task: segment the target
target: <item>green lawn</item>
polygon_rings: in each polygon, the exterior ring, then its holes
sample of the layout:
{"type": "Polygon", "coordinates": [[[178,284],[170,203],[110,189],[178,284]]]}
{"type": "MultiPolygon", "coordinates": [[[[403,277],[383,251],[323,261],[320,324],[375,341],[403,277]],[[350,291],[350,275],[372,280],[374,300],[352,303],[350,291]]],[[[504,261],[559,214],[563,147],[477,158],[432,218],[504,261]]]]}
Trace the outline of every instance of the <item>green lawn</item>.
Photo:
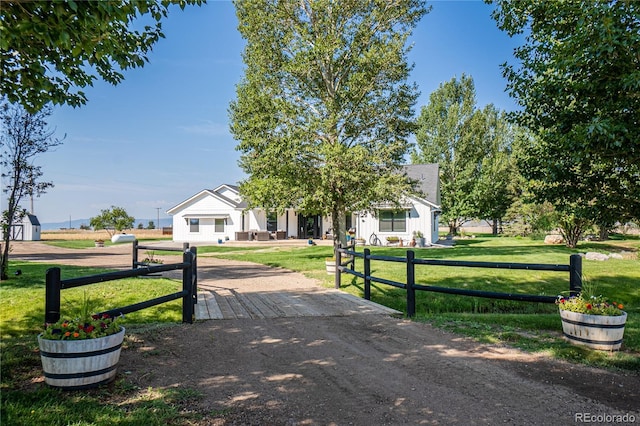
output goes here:
{"type": "MultiPolygon", "coordinates": [[[[162,425],[169,424],[187,424],[192,416],[181,413],[179,393],[190,391],[186,389],[161,392],[150,390],[140,392],[132,388],[124,376],[109,386],[108,402],[104,389],[80,392],[65,392],[50,388],[43,384],[35,385],[31,384],[42,374],[36,336],[41,332],[44,320],[45,278],[46,269],[53,266],[61,266],[63,279],[93,274],[106,271],[100,269],[22,262],[10,262],[11,270],[21,269],[22,274],[0,284],[0,307],[1,395],[0,425],[67,425],[134,424],[162,425]],[[133,396],[134,400],[125,405],[118,403],[133,396]]],[[[85,289],[92,300],[103,301],[99,311],[123,306],[181,290],[182,282],[166,279],[134,278],[91,285],[86,287],[63,290],[61,308],[63,316],[80,300],[85,289]]],[[[129,330],[142,330],[160,323],[168,324],[181,322],[181,299],[127,315],[121,322],[129,330]]]]}
{"type": "MultiPolygon", "coordinates": [[[[567,264],[571,253],[589,251],[634,253],[624,260],[612,259],[605,262],[583,261],[584,278],[599,286],[601,292],[624,304],[628,317],[622,351],[612,353],[590,350],[568,344],[562,339],[560,318],[554,305],[496,300],[422,292],[417,294],[417,321],[427,321],[437,326],[486,342],[511,345],[533,352],[544,352],[556,357],[600,367],[640,372],[640,261],[637,256],[640,246],[639,238],[614,239],[603,243],[583,243],[575,250],[526,239],[481,236],[474,239],[460,240],[454,249],[416,249],[416,256],[424,258],[485,261],[567,264]]],[[[198,392],[187,387],[165,391],[135,389],[123,375],[107,388],[81,392],[62,392],[33,381],[42,375],[35,336],[41,331],[44,315],[44,279],[46,269],[53,266],[27,262],[10,262],[11,270],[21,269],[23,273],[0,284],[1,415],[0,424],[84,425],[114,423],[139,424],[190,424],[198,419],[198,413],[183,412],[184,401],[199,397],[198,392]]],[[[420,284],[536,294],[556,295],[568,289],[568,273],[442,267],[418,265],[416,269],[416,281],[420,284]]],[[[224,246],[198,247],[198,254],[251,261],[298,271],[319,280],[328,287],[333,286],[333,276],[326,275],[323,259],[332,255],[332,247],[320,246],[260,248],[224,246]]],[[[180,290],[181,282],[167,279],[135,278],[87,286],[90,297],[105,301],[101,309],[119,307],[180,290]]],[[[129,330],[142,331],[152,328],[170,326],[181,321],[181,300],[172,302],[127,315],[122,322],[129,330]]],[[[405,294],[403,290],[375,283],[372,289],[372,300],[399,310],[405,311],[405,294]]],[[[373,275],[397,281],[405,281],[406,272],[404,264],[375,261],[372,266],[373,275]]],[[[342,290],[363,297],[363,281],[343,274],[342,290]]],[[[98,269],[62,266],[62,279],[102,272],[98,269]]],[[[371,247],[373,254],[402,257],[407,253],[405,248],[371,247]]],[[[80,300],[84,288],[64,290],[62,308],[64,314],[67,302],[80,300]]],[[[358,260],[356,268],[362,271],[362,260],[358,260]]],[[[167,251],[166,256],[177,255],[167,251]]]]}
{"type": "MultiPolygon", "coordinates": [[[[527,238],[512,238],[483,235],[472,239],[458,240],[455,248],[439,249],[414,249],[417,258],[525,263],[568,264],[570,254],[591,251],[606,253],[625,253],[625,260],[611,259],[604,262],[583,260],[583,279],[597,286],[600,292],[623,304],[628,314],[623,350],[615,353],[595,351],[568,344],[561,337],[562,328],[557,309],[553,304],[508,301],[428,292],[416,292],[416,320],[430,322],[440,327],[487,342],[507,344],[531,351],[543,351],[557,357],[601,367],[619,368],[640,371],[640,261],[637,256],[640,248],[640,239],[613,237],[610,241],[581,243],[577,249],[569,249],[563,246],[552,246],[527,238]]],[[[569,273],[558,272],[507,270],[416,265],[416,282],[420,284],[503,292],[556,296],[569,290],[569,273]]],[[[235,254],[219,253],[220,257],[252,261],[298,271],[319,279],[327,286],[333,286],[333,278],[324,272],[324,259],[331,255],[331,247],[318,246],[301,248],[282,248],[272,251],[235,254]]],[[[406,312],[406,291],[394,287],[373,283],[372,290],[372,301],[406,312]]],[[[372,261],[372,276],[402,282],[406,280],[406,266],[401,263],[372,261]]],[[[360,297],[364,295],[363,280],[343,274],[342,289],[360,297]]],[[[374,255],[405,257],[407,248],[368,247],[374,255]]],[[[362,260],[357,258],[356,269],[362,272],[362,260]]]]}

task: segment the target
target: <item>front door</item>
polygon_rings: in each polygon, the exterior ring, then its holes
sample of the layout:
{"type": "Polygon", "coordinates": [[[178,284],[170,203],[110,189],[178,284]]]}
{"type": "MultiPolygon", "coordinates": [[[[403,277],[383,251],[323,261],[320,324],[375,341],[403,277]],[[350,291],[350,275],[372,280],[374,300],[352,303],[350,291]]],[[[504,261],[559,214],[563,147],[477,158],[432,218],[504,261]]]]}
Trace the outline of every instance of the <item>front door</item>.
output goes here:
{"type": "Polygon", "coordinates": [[[298,216],[298,238],[303,239],[316,238],[320,238],[322,233],[321,224],[322,224],[321,217],[322,216],[316,215],[307,216],[300,214],[298,216]]]}

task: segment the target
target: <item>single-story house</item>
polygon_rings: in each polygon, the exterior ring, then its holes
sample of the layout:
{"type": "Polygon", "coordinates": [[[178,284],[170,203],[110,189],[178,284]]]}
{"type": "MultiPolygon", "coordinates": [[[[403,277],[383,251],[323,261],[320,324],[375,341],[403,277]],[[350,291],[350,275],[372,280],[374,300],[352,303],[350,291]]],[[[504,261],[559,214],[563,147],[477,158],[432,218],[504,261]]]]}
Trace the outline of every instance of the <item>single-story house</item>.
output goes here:
{"type": "MultiPolygon", "coordinates": [[[[269,213],[262,209],[247,209],[247,204],[242,200],[237,185],[223,184],[215,188],[203,190],[168,210],[167,213],[173,217],[173,240],[183,242],[239,240],[261,240],[295,238],[305,239],[327,237],[331,232],[329,219],[316,215],[303,215],[295,209],[286,209],[283,214],[269,213]]],[[[438,219],[440,212],[439,169],[437,164],[405,165],[405,171],[409,177],[419,182],[419,189],[425,194],[423,197],[407,196],[402,200],[400,211],[396,206],[386,205],[373,206],[372,213],[355,213],[347,215],[347,229],[355,230],[355,237],[365,239],[368,243],[375,235],[384,245],[387,237],[397,237],[408,244],[416,232],[420,231],[428,243],[438,242],[438,219]]]]}

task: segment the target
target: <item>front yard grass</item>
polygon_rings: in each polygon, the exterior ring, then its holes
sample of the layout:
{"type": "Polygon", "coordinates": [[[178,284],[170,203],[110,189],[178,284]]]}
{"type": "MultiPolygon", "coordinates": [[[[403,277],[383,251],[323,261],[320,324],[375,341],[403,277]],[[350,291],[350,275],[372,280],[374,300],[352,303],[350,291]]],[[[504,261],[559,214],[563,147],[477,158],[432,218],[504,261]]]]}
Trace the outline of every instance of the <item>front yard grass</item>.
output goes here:
{"type": "MultiPolygon", "coordinates": [[[[625,304],[628,317],[622,351],[612,353],[592,350],[571,345],[562,339],[560,319],[555,305],[505,301],[422,292],[418,292],[416,321],[425,321],[445,329],[485,342],[509,345],[533,352],[544,352],[561,359],[612,369],[621,369],[636,375],[640,370],[640,240],[636,238],[616,239],[606,242],[582,243],[576,251],[527,239],[481,236],[474,239],[462,240],[452,249],[415,249],[417,256],[425,258],[532,263],[568,263],[570,254],[584,251],[629,252],[625,259],[611,259],[604,262],[583,261],[583,271],[586,279],[598,285],[600,291],[625,304]]],[[[10,262],[11,270],[22,269],[22,274],[0,284],[0,307],[1,395],[0,424],[23,425],[113,424],[188,425],[198,421],[199,414],[182,410],[181,395],[197,398],[197,391],[185,387],[168,391],[135,388],[123,374],[108,387],[82,392],[62,392],[43,385],[36,336],[41,331],[44,314],[44,279],[46,269],[54,265],[25,262],[10,262]]],[[[537,294],[555,295],[568,290],[568,274],[557,272],[541,272],[426,266],[417,266],[415,279],[421,284],[537,294]]],[[[254,247],[211,246],[198,248],[199,254],[250,261],[297,271],[319,280],[327,287],[333,287],[333,277],[325,273],[324,258],[331,256],[332,248],[325,246],[285,247],[267,249],[254,247]]],[[[108,309],[177,291],[182,285],[178,280],[137,278],[109,282],[86,287],[94,297],[108,300],[109,305],[99,308],[108,309]]],[[[157,327],[169,327],[181,321],[181,301],[172,302],[130,314],[121,322],[131,331],[157,327]]],[[[376,283],[372,288],[372,300],[405,312],[405,291],[376,283]]],[[[373,275],[397,281],[405,281],[406,272],[404,264],[374,262],[373,275]]],[[[363,297],[363,281],[348,275],[342,275],[342,290],[363,297]]],[[[63,279],[103,272],[93,268],[63,266],[63,279]]],[[[374,254],[400,257],[406,255],[406,248],[370,247],[374,254]]],[[[78,300],[84,288],[63,291],[62,309],[65,313],[65,300],[78,300]]],[[[357,260],[356,269],[362,270],[362,260],[357,260]]]]}
{"type": "MultiPolygon", "coordinates": [[[[455,247],[444,249],[414,249],[416,257],[436,259],[553,264],[568,264],[570,254],[592,251],[604,253],[623,253],[624,259],[610,259],[604,262],[583,260],[583,279],[596,285],[601,293],[624,305],[628,315],[622,351],[610,353],[592,350],[569,344],[562,337],[562,327],[556,305],[549,304],[509,301],[417,291],[415,320],[429,322],[439,327],[486,342],[509,345],[533,352],[545,352],[555,357],[599,367],[640,371],[640,238],[614,236],[610,241],[581,243],[577,249],[546,245],[541,241],[524,238],[495,237],[488,235],[481,235],[474,238],[458,240],[455,247]]],[[[555,296],[569,293],[569,273],[558,272],[508,270],[416,265],[416,283],[427,285],[504,292],[555,296]]],[[[268,253],[256,252],[242,254],[220,253],[220,257],[251,261],[298,271],[322,281],[325,286],[332,287],[335,279],[324,272],[324,259],[331,255],[332,247],[316,246],[302,249],[286,247],[268,253]]],[[[373,301],[406,313],[406,294],[405,290],[373,282],[371,292],[373,301]]],[[[406,266],[402,263],[372,261],[372,276],[406,283],[406,266]]],[[[360,297],[364,296],[363,280],[343,273],[341,289],[360,297]]],[[[368,247],[374,255],[405,257],[407,248],[391,247],[368,247]]],[[[356,259],[356,270],[362,272],[362,259],[356,259]]]]}

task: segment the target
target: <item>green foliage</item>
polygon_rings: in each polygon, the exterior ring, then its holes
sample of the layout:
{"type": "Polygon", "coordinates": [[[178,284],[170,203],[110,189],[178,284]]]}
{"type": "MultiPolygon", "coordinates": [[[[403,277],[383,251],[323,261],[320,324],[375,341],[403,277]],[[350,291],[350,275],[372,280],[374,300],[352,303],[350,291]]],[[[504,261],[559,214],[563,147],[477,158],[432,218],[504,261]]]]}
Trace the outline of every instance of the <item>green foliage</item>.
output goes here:
{"type": "Polygon", "coordinates": [[[442,218],[449,224],[450,232],[456,235],[458,227],[476,213],[472,193],[473,185],[477,177],[476,164],[481,161],[480,142],[471,131],[470,125],[476,105],[475,89],[472,77],[463,74],[460,80],[454,79],[440,85],[438,89],[431,94],[427,105],[422,107],[418,122],[418,129],[416,133],[416,150],[412,156],[412,163],[439,163],[442,206],[442,218]]]}
{"type": "Polygon", "coordinates": [[[455,234],[463,223],[472,218],[489,220],[498,223],[505,215],[515,196],[513,185],[515,171],[511,159],[511,144],[516,134],[504,115],[491,104],[481,110],[476,108],[475,89],[472,77],[463,74],[459,81],[455,78],[442,84],[430,96],[429,103],[421,109],[416,136],[416,148],[412,155],[412,163],[438,163],[441,171],[440,176],[443,217],[449,225],[450,233],[455,234]]]}
{"type": "Polygon", "coordinates": [[[105,209],[101,210],[101,214],[98,216],[90,218],[90,224],[95,230],[104,229],[108,232],[111,237],[114,233],[114,231],[119,232],[125,229],[132,229],[136,218],[129,216],[124,208],[113,206],[109,209],[105,209]]]}
{"type": "Polygon", "coordinates": [[[240,143],[237,148],[241,153],[240,165],[249,177],[239,185],[250,206],[276,210],[294,207],[305,213],[330,216],[336,239],[345,240],[345,212],[368,210],[373,202],[397,202],[400,195],[410,189],[410,184],[399,172],[409,145],[408,139],[414,128],[412,109],[418,95],[416,86],[407,82],[411,68],[407,63],[406,40],[414,26],[427,11],[420,0],[401,0],[391,4],[383,0],[373,0],[343,3],[338,7],[327,1],[304,2],[235,1],[240,31],[247,42],[243,55],[246,68],[244,77],[237,87],[237,99],[230,104],[231,132],[240,143]]]}
{"type": "Polygon", "coordinates": [[[583,286],[580,293],[576,296],[570,297],[559,296],[557,303],[559,309],[579,313],[593,315],[598,315],[619,316],[623,314],[624,305],[611,300],[598,292],[595,286],[589,282],[583,282],[583,286]]]}
{"type": "MultiPolygon", "coordinates": [[[[45,182],[40,180],[43,174],[41,167],[34,164],[35,157],[46,152],[51,148],[60,145],[61,141],[53,137],[54,131],[48,128],[47,120],[51,113],[51,107],[44,108],[32,115],[19,105],[13,105],[3,102],[1,106],[2,122],[2,132],[0,138],[0,160],[1,178],[3,182],[2,192],[7,195],[7,209],[3,211],[0,223],[3,237],[2,252],[0,256],[0,280],[7,279],[6,271],[10,248],[12,224],[22,219],[27,212],[21,211],[20,202],[26,196],[38,196],[45,193],[47,189],[54,185],[50,182],[45,182]]],[[[0,30],[2,24],[0,19],[0,30]]]]}
{"type": "Polygon", "coordinates": [[[78,106],[86,103],[87,99],[83,91],[77,90],[92,85],[97,76],[114,85],[122,81],[123,77],[120,71],[143,66],[148,61],[147,54],[162,35],[161,20],[166,17],[171,4],[178,5],[183,8],[188,4],[201,4],[203,0],[164,0],[156,2],[102,1],[60,1],[38,0],[25,2],[17,1],[5,1],[0,8],[0,86],[2,94],[7,96],[9,101],[19,103],[32,112],[38,111],[49,102],[78,106]],[[149,17],[153,24],[134,28],[134,24],[142,17],[149,17]]]}
{"type": "Polygon", "coordinates": [[[535,134],[519,163],[523,174],[531,183],[530,189],[539,203],[546,201],[552,203],[563,219],[568,244],[572,245],[581,231],[592,222],[605,228],[619,222],[640,217],[640,127],[637,120],[640,115],[640,58],[635,54],[628,53],[640,51],[640,3],[632,1],[594,1],[587,6],[578,2],[541,2],[533,0],[495,0],[497,7],[493,15],[499,27],[511,35],[523,32],[527,34],[525,44],[515,50],[516,65],[503,65],[504,74],[508,81],[507,89],[523,108],[513,116],[535,134]]]}
{"type": "MultiPolygon", "coordinates": [[[[34,336],[42,332],[44,320],[45,280],[46,270],[54,265],[24,262],[11,262],[11,267],[22,271],[21,276],[12,276],[0,286],[0,310],[2,314],[0,325],[0,339],[30,334],[34,336]]],[[[92,302],[92,314],[132,304],[181,290],[181,281],[165,279],[153,279],[145,277],[110,281],[81,288],[66,289],[62,291],[61,318],[75,318],[78,314],[75,308],[83,300],[85,289],[92,302]]],[[[133,324],[144,324],[162,322],[180,322],[182,317],[181,300],[177,300],[128,314],[123,318],[118,319],[119,324],[128,327],[133,324]]],[[[63,266],[61,271],[63,279],[108,272],[109,270],[94,268],[63,266]]]]}
{"type": "Polygon", "coordinates": [[[82,301],[74,313],[70,315],[66,318],[62,318],[54,324],[47,324],[42,335],[42,339],[57,340],[79,340],[99,338],[118,333],[121,329],[116,320],[107,315],[97,315],[97,303],[89,298],[85,290],[82,301]]]}
{"type": "Polygon", "coordinates": [[[557,215],[550,203],[537,204],[526,201],[526,197],[519,197],[510,207],[507,212],[505,219],[508,223],[505,228],[505,234],[511,236],[525,236],[542,235],[554,229],[557,223],[557,215]]]}
{"type": "Polygon", "coordinates": [[[477,111],[474,118],[480,122],[473,127],[475,134],[482,138],[481,147],[484,154],[479,165],[478,178],[474,185],[472,193],[477,210],[475,217],[479,219],[483,219],[493,224],[493,233],[497,234],[498,226],[506,215],[508,210],[516,198],[517,190],[515,183],[518,174],[512,155],[512,146],[518,132],[514,128],[508,121],[505,113],[498,110],[490,103],[482,111],[477,111]]]}
{"type": "MultiPolygon", "coordinates": [[[[193,412],[185,412],[184,407],[187,399],[192,400],[201,398],[201,394],[196,390],[184,387],[163,391],[146,388],[142,389],[127,381],[126,374],[109,387],[78,392],[63,392],[36,382],[43,376],[36,335],[41,332],[44,319],[44,279],[46,270],[54,265],[11,261],[11,268],[22,269],[22,275],[11,278],[0,285],[0,342],[1,392],[0,423],[10,425],[133,424],[156,425],[196,423],[202,416],[193,412]],[[111,398],[110,392],[118,396],[111,398]]],[[[95,312],[131,304],[181,290],[181,282],[167,279],[136,278],[107,282],[84,287],[95,304],[91,310],[95,312]]],[[[177,300],[126,315],[118,322],[134,333],[160,327],[169,327],[181,321],[181,301],[177,300]]],[[[62,315],[69,314],[68,305],[76,305],[83,297],[84,290],[79,287],[62,291],[62,315]]],[[[61,266],[64,279],[106,272],[102,269],[66,266],[61,266]]]]}

